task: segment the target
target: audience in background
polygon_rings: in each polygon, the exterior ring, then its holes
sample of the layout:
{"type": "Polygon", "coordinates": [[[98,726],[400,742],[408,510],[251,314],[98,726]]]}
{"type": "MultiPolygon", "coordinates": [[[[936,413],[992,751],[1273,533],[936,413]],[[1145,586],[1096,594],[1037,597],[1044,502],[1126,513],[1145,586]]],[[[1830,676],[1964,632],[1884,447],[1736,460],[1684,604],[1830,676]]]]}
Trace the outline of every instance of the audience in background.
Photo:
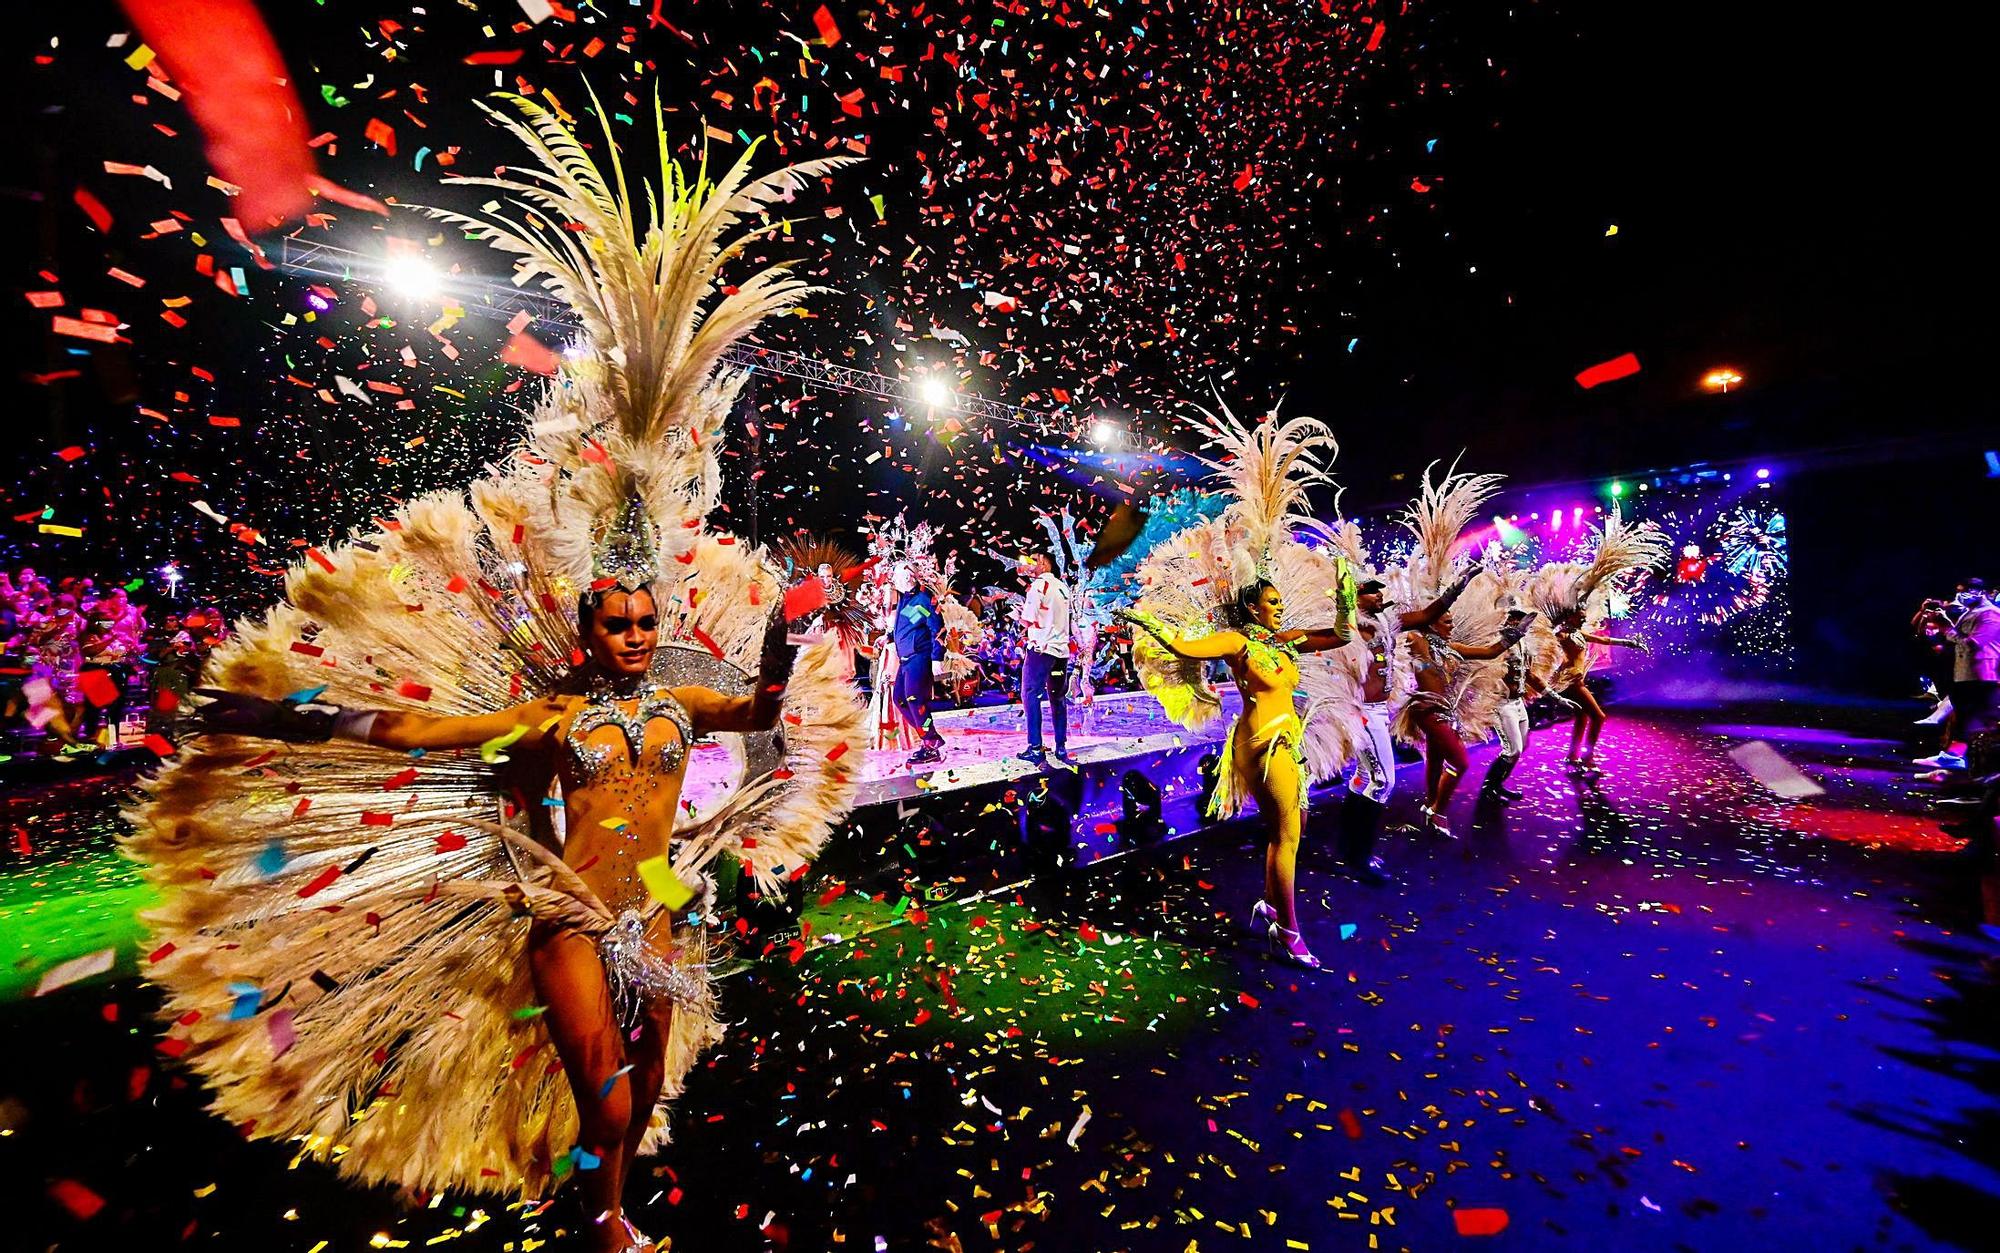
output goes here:
{"type": "Polygon", "coordinates": [[[171,607],[157,625],[149,625],[147,613],[121,585],[100,591],[92,577],[63,578],[52,584],[30,566],[13,571],[0,570],[0,731],[9,741],[0,754],[42,749],[78,754],[116,745],[119,726],[133,709],[151,709],[157,689],[183,695],[192,687],[204,659],[226,629],[219,610],[171,607]]]}

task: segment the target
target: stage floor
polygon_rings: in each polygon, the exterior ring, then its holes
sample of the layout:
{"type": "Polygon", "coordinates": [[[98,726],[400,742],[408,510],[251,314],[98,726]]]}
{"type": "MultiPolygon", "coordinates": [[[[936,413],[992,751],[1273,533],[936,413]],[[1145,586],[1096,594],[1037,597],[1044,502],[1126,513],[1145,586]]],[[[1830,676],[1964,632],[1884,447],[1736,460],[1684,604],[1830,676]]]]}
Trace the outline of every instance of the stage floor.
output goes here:
{"type": "MultiPolygon", "coordinates": [[[[700,1251],[931,1250],[1442,1249],[1504,1222],[1495,1248],[1985,1248],[2000,1221],[2000,948],[1971,927],[1977,887],[1908,767],[1907,711],[1789,707],[1612,715],[1601,779],[1564,773],[1556,734],[1539,733],[1515,780],[1529,795],[1508,811],[1478,809],[1471,795],[1489,750],[1475,749],[1455,842],[1393,835],[1383,849],[1398,882],[1378,892],[1356,886],[1330,864],[1336,806],[1309,819],[1299,878],[1302,927],[1330,967],[1318,975],[1273,963],[1239,926],[1263,873],[1254,819],[1112,859],[1071,880],[941,905],[809,881],[806,942],[779,946],[722,987],[729,1037],[691,1077],[671,1149],[629,1190],[640,1225],[700,1251]],[[1729,754],[1753,739],[1780,752],[1824,793],[1786,800],[1755,782],[1729,754]]],[[[102,792],[77,788],[9,798],[1,815],[26,841],[0,864],[0,933],[12,996],[80,945],[116,948],[114,976],[0,1007],[0,1179],[6,1181],[10,1247],[306,1250],[570,1248],[576,1208],[567,1199],[538,1214],[502,1201],[447,1198],[429,1206],[345,1184],[217,1121],[155,1045],[154,995],[133,978],[141,888],[110,845],[118,820],[102,792]]],[[[1406,766],[1393,816],[1408,816],[1419,772],[1406,766]]]]}

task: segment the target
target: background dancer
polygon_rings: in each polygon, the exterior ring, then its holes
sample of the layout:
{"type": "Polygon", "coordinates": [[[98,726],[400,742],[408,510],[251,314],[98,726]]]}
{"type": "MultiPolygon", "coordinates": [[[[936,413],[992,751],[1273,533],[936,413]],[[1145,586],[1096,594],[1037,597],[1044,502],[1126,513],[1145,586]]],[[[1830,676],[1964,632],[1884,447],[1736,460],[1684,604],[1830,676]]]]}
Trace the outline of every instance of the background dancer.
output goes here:
{"type": "Polygon", "coordinates": [[[945,657],[941,633],[942,622],[932,592],[921,586],[914,569],[906,563],[893,568],[891,579],[897,598],[890,631],[897,658],[892,690],[893,703],[906,725],[921,738],[920,748],[909,757],[909,764],[933,764],[941,761],[943,740],[934,723],[932,708],[934,700],[934,669],[945,657]]]}
{"type": "Polygon", "coordinates": [[[1566,698],[1548,693],[1541,679],[1534,672],[1532,646],[1525,636],[1535,616],[1534,612],[1516,607],[1507,610],[1505,629],[1514,635],[1502,653],[1502,700],[1496,711],[1496,725],[1502,748],[1490,765],[1482,787],[1482,796],[1503,804],[1521,799],[1522,793],[1505,785],[1524,754],[1531,728],[1527,701],[1532,697],[1546,697],[1566,715],[1576,715],[1581,709],[1566,698]]]}
{"type": "Polygon", "coordinates": [[[1056,759],[1069,766],[1074,764],[1067,751],[1066,693],[1068,688],[1072,627],[1070,590],[1054,572],[1054,561],[1046,550],[1034,550],[1025,557],[1022,570],[1030,579],[1022,612],[1023,642],[1022,697],[1027,729],[1027,746],[1021,758],[1037,765],[1046,764],[1042,733],[1041,707],[1044,699],[1049,703],[1056,759]]]}
{"type": "Polygon", "coordinates": [[[1321,965],[1302,937],[1295,901],[1296,856],[1309,784],[1336,772],[1349,755],[1348,726],[1337,715],[1339,678],[1331,656],[1350,639],[1354,592],[1344,562],[1293,538],[1294,527],[1318,525],[1297,513],[1310,483],[1327,480],[1318,456],[1336,450],[1330,431],[1315,420],[1266,417],[1249,429],[1224,410],[1194,424],[1224,456],[1203,462],[1229,484],[1232,500],[1223,515],[1177,534],[1139,567],[1144,593],[1128,617],[1143,629],[1133,632],[1133,657],[1148,690],[1174,720],[1196,730],[1217,715],[1221,702],[1205,679],[1209,660],[1226,660],[1244,701],[1226,739],[1208,817],[1232,817],[1253,797],[1267,829],[1264,892],[1250,912],[1250,927],[1265,934],[1275,956],[1312,969],[1321,965]],[[1284,627],[1288,591],[1306,608],[1302,626],[1284,627]],[[1302,690],[1309,697],[1303,719],[1294,700],[1302,690]],[[1217,615],[1226,615],[1231,627],[1213,630],[1217,615]]]}
{"type": "Polygon", "coordinates": [[[1371,886],[1382,886],[1391,880],[1374,850],[1387,803],[1394,790],[1396,765],[1391,730],[1395,711],[1391,698],[1401,694],[1391,675],[1396,672],[1399,635],[1432,626],[1448,611],[1479,571],[1474,566],[1423,609],[1388,614],[1385,598],[1386,584],[1380,579],[1368,579],[1359,585],[1355,637],[1350,647],[1361,650],[1359,691],[1361,728],[1356,741],[1356,768],[1349,777],[1349,793],[1342,808],[1339,847],[1340,859],[1357,879],[1371,886]]]}
{"type": "Polygon", "coordinates": [[[1448,611],[1439,614],[1430,628],[1410,635],[1416,691],[1407,704],[1409,721],[1423,734],[1426,771],[1426,797],[1422,811],[1425,830],[1447,838],[1454,838],[1443,815],[1468,764],[1460,724],[1460,704],[1472,674],[1466,663],[1496,659],[1518,645],[1527,628],[1527,621],[1509,622],[1494,641],[1483,645],[1454,644],[1454,616],[1448,611]]]}
{"type": "Polygon", "coordinates": [[[1635,526],[1625,524],[1618,506],[1613,504],[1600,534],[1596,552],[1589,564],[1562,563],[1542,567],[1530,578],[1534,600],[1549,625],[1539,649],[1544,656],[1559,657],[1547,687],[1582,707],[1574,721],[1568,761],[1573,769],[1595,771],[1594,751],[1607,719],[1601,704],[1584,682],[1593,660],[1593,646],[1628,647],[1650,653],[1646,641],[1609,636],[1589,630],[1589,624],[1603,615],[1613,582],[1630,571],[1655,566],[1666,559],[1670,546],[1667,537],[1649,522],[1635,526]]]}

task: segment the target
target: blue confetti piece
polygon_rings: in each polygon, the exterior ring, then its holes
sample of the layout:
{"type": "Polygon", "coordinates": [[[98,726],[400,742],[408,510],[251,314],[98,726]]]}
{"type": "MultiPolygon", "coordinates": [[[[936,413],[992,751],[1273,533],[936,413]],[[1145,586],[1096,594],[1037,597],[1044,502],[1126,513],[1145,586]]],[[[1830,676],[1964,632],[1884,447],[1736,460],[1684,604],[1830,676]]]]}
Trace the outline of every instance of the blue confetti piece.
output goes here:
{"type": "Polygon", "coordinates": [[[255,865],[259,873],[267,878],[275,876],[284,870],[288,860],[283,840],[272,840],[257,857],[255,865]]]}
{"type": "Polygon", "coordinates": [[[255,1016],[262,1004],[263,990],[255,985],[241,982],[233,982],[227,986],[234,997],[233,1005],[224,1015],[225,1021],[239,1021],[255,1016]]]}
{"type": "Polygon", "coordinates": [[[1340,939],[1344,941],[1353,938],[1357,931],[1357,925],[1350,923],[1344,923],[1339,926],[1340,939]]]}
{"type": "Polygon", "coordinates": [[[1358,336],[1350,339],[1346,347],[1346,351],[1351,354],[1355,351],[1359,341],[1358,336]]]}
{"type": "Polygon", "coordinates": [[[302,689],[283,698],[286,702],[301,705],[313,702],[328,689],[326,684],[320,686],[302,689]]]}
{"type": "Polygon", "coordinates": [[[608,1097],[612,1089],[619,1079],[633,1070],[633,1065],[629,1064],[614,1072],[605,1082],[600,1089],[600,1099],[608,1097]]]}
{"type": "Polygon", "coordinates": [[[1436,138],[1428,139],[1425,146],[1427,154],[1434,152],[1434,150],[1438,142],[1436,138]]]}
{"type": "Polygon", "coordinates": [[[415,155],[413,168],[417,171],[421,171],[425,157],[432,151],[427,145],[419,148],[415,155]]]}
{"type": "Polygon", "coordinates": [[[579,1146],[574,1150],[576,1170],[593,1170],[599,1167],[602,1161],[601,1157],[590,1153],[579,1146]]]}

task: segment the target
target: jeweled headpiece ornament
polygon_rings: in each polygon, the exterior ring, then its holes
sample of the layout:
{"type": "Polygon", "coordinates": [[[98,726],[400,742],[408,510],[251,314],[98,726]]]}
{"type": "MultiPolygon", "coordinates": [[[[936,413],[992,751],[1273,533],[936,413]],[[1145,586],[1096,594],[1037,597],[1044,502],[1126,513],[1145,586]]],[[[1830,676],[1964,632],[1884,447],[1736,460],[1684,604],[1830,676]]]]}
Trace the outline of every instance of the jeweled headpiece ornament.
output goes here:
{"type": "Polygon", "coordinates": [[[658,541],[653,524],[643,503],[636,495],[629,495],[602,533],[593,539],[591,592],[604,592],[616,588],[631,592],[650,584],[658,577],[658,541]]]}

